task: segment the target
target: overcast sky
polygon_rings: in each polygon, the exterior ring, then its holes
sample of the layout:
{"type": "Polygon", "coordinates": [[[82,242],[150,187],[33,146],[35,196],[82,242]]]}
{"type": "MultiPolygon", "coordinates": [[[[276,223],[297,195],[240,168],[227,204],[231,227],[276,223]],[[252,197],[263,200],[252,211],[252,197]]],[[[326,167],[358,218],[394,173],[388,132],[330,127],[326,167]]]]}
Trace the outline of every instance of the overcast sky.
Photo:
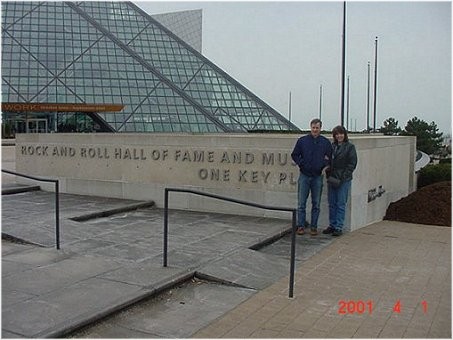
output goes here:
{"type": "MultiPolygon", "coordinates": [[[[323,86],[322,107],[323,128],[330,129],[340,123],[343,6],[343,2],[180,2],[150,2],[135,2],[149,14],[154,14],[192,9],[203,9],[203,54],[283,115],[289,117],[289,91],[292,95],[292,122],[302,129],[308,129],[311,118],[319,116],[320,86],[323,86]]],[[[442,132],[451,133],[451,2],[347,2],[346,63],[346,74],[349,78],[349,130],[362,130],[366,128],[368,69],[367,65],[370,61],[371,90],[370,107],[370,125],[373,126],[374,62],[376,35],[378,39],[378,62],[376,128],[380,127],[385,119],[395,117],[403,129],[408,120],[415,116],[428,122],[434,121],[442,132]]]]}

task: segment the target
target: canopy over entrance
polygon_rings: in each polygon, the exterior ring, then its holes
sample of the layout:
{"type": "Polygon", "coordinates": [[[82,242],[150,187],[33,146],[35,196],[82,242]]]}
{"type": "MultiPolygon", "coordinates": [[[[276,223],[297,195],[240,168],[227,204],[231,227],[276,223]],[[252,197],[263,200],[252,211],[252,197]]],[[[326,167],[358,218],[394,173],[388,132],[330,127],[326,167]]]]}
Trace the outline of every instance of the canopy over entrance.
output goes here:
{"type": "Polygon", "coordinates": [[[1,108],[2,112],[118,112],[124,109],[124,105],[118,104],[97,104],[75,103],[1,103],[1,108]]]}
{"type": "Polygon", "coordinates": [[[121,104],[97,104],[75,103],[23,103],[7,102],[1,103],[2,119],[2,133],[4,138],[14,137],[15,133],[35,133],[58,132],[113,132],[112,128],[96,113],[104,112],[121,112],[125,106],[121,104]]]}

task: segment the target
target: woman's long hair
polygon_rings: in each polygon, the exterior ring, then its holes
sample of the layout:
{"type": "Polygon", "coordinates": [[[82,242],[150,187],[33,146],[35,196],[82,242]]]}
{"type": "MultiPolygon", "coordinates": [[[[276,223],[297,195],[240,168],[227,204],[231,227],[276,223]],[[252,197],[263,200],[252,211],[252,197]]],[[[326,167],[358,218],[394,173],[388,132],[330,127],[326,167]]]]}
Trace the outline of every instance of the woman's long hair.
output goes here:
{"type": "Polygon", "coordinates": [[[333,137],[334,143],[338,143],[337,138],[336,140],[336,135],[339,134],[344,134],[344,142],[348,142],[348,135],[347,131],[343,126],[339,125],[335,127],[334,127],[332,131],[332,135],[333,137]]]}

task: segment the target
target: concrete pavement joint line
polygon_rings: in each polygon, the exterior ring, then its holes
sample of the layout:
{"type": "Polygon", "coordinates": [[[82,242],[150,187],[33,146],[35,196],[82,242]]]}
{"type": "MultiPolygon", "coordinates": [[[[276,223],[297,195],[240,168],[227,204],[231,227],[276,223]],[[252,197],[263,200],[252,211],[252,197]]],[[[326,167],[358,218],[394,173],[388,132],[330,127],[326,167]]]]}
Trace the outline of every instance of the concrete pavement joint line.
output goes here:
{"type": "Polygon", "coordinates": [[[125,212],[136,210],[141,208],[145,208],[152,207],[155,205],[154,201],[147,201],[145,202],[137,203],[124,206],[107,210],[82,215],[69,218],[71,220],[78,222],[82,222],[98,218],[105,217],[120,213],[125,212]]]}

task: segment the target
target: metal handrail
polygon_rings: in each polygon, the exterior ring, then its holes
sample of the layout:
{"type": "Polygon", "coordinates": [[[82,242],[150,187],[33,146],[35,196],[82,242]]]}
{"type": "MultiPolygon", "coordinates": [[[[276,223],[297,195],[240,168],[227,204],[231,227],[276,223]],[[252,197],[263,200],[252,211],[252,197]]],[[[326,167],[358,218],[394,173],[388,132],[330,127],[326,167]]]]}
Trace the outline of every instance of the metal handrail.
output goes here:
{"type": "Polygon", "coordinates": [[[55,205],[56,225],[55,229],[56,239],[56,249],[60,250],[60,239],[59,206],[59,181],[55,179],[42,178],[23,174],[8,170],[2,169],[2,172],[18,176],[44,182],[53,182],[55,185],[55,205]]]}
{"type": "Polygon", "coordinates": [[[289,291],[289,298],[293,298],[294,284],[295,256],[296,225],[296,208],[279,207],[262,205],[257,203],[249,202],[228,197],[189,189],[175,188],[165,188],[164,205],[164,230],[163,253],[163,267],[167,267],[168,238],[168,206],[169,192],[176,192],[189,193],[208,197],[240,204],[254,207],[268,210],[285,211],[292,212],[292,225],[291,248],[290,270],[289,291]]]}

